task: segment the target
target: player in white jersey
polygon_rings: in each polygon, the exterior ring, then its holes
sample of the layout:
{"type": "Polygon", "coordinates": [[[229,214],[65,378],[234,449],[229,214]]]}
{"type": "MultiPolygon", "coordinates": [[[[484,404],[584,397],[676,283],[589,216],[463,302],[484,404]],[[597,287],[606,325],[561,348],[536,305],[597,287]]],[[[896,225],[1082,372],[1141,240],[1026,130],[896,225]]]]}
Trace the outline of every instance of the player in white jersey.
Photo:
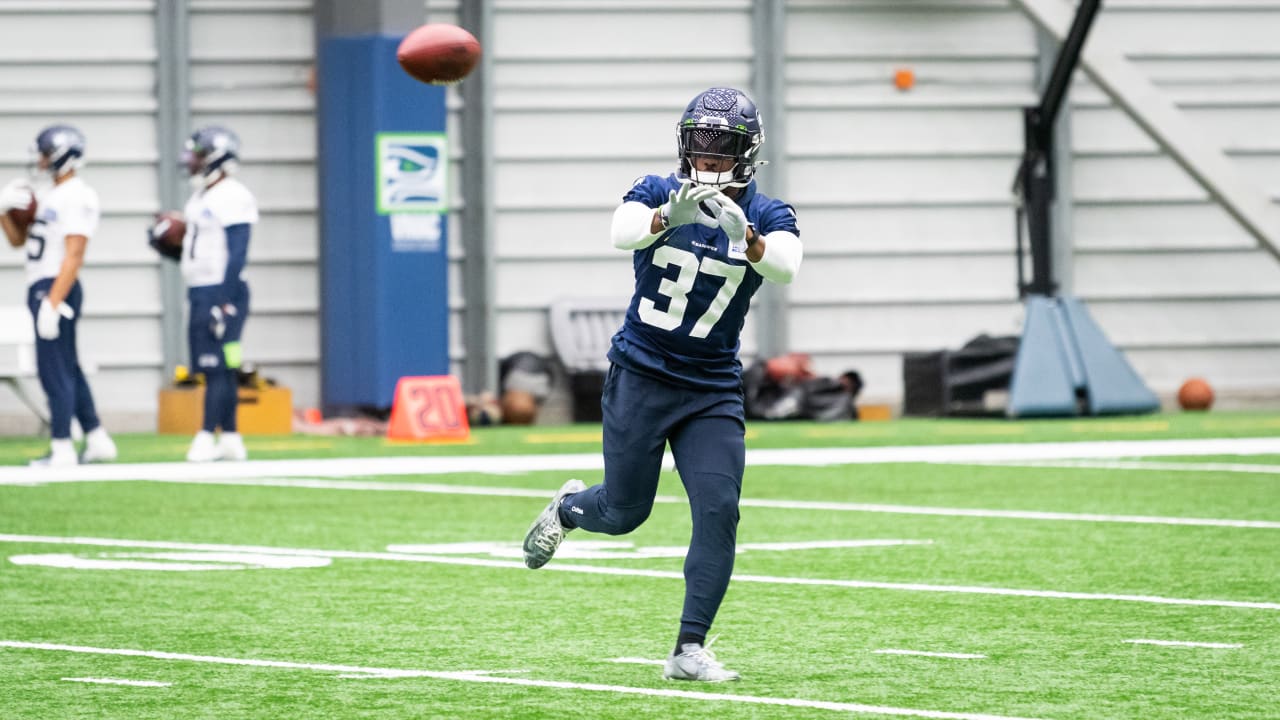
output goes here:
{"type": "Polygon", "coordinates": [[[188,461],[245,460],[248,454],[237,430],[238,372],[241,365],[240,337],[249,311],[249,288],[243,277],[252,225],[259,219],[255,196],[232,174],[238,165],[239,141],[235,134],[224,127],[210,126],[195,131],[186,144],[185,159],[194,190],[183,211],[186,230],[181,249],[163,246],[159,224],[151,230],[151,245],[164,255],[178,260],[188,291],[190,360],[194,370],[205,375],[206,387],[202,429],[196,434],[187,454],[188,461]]]}
{"type": "Polygon", "coordinates": [[[34,183],[21,179],[10,182],[0,193],[0,223],[11,246],[26,249],[27,300],[37,331],[36,351],[38,375],[50,406],[51,442],[50,454],[31,464],[59,466],[114,460],[118,454],[114,443],[99,421],[91,392],[77,358],[76,333],[83,295],[78,277],[89,238],[96,232],[100,213],[97,193],[76,174],[84,156],[85,138],[79,130],[67,125],[53,125],[40,131],[32,148],[35,167],[34,183]],[[37,203],[35,220],[24,232],[2,213],[12,208],[27,208],[34,194],[37,203]],[[83,454],[78,457],[71,436],[72,417],[78,420],[87,437],[83,454]]]}

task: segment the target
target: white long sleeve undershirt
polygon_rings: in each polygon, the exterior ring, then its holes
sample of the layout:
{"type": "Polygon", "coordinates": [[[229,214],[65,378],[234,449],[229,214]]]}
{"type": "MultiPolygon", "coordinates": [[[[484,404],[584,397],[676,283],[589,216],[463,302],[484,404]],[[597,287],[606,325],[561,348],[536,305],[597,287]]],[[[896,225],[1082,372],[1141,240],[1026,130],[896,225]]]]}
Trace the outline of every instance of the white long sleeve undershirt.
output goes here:
{"type": "Polygon", "coordinates": [[[612,222],[611,231],[612,242],[615,248],[622,250],[637,250],[645,248],[652,244],[661,235],[650,233],[654,209],[635,201],[628,201],[619,206],[615,211],[612,222]]]}
{"type": "Polygon", "coordinates": [[[764,278],[778,284],[789,284],[797,273],[803,257],[803,248],[798,236],[788,231],[780,230],[763,235],[761,239],[765,244],[765,249],[760,261],[750,264],[764,278]]]}

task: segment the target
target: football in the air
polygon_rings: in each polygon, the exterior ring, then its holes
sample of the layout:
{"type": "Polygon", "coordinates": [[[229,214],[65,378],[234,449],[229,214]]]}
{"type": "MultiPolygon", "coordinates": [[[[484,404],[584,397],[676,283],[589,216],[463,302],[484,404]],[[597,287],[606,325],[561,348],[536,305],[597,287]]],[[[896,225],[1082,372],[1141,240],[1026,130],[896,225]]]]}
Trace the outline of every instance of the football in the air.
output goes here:
{"type": "Polygon", "coordinates": [[[472,71],[480,59],[481,49],[479,42],[470,32],[458,26],[442,23],[433,23],[421,26],[409,33],[400,43],[397,50],[397,60],[408,75],[422,82],[432,84],[451,84],[460,81],[472,71]]]}
{"type": "Polygon", "coordinates": [[[151,231],[152,236],[159,245],[169,248],[181,248],[186,231],[186,225],[181,213],[170,211],[156,214],[151,231]]]}
{"type": "Polygon", "coordinates": [[[6,211],[6,215],[13,223],[21,235],[25,234],[30,225],[34,222],[37,209],[37,203],[34,195],[26,208],[12,208],[6,211]]]}

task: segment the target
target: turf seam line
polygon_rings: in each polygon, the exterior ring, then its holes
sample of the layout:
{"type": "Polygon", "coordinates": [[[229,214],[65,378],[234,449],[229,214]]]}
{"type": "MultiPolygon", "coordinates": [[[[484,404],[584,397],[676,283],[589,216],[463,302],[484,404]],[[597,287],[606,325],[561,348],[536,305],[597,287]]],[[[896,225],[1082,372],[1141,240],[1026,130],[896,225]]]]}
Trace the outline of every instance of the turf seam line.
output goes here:
{"type": "Polygon", "coordinates": [[[92,684],[97,684],[118,685],[136,687],[170,687],[173,683],[163,682],[125,679],[109,678],[73,677],[61,677],[62,681],[76,682],[92,684]]]}
{"type": "Polygon", "coordinates": [[[936,658],[959,659],[986,659],[987,655],[972,653],[957,653],[941,652],[921,651],[885,648],[874,650],[874,654],[902,655],[907,656],[919,656],[936,658]]]}
{"type": "Polygon", "coordinates": [[[1226,643],[1183,641],[1174,641],[1147,639],[1128,639],[1123,642],[1132,644],[1162,646],[1171,647],[1186,647],[1220,649],[1238,649],[1243,648],[1243,644],[1235,643],[1226,643]]]}

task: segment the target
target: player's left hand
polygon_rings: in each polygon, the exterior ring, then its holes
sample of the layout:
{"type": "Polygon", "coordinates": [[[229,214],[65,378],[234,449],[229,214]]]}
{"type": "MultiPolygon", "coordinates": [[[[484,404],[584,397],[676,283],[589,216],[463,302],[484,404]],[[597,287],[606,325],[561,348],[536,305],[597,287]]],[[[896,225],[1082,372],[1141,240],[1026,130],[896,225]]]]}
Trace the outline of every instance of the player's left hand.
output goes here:
{"type": "Polygon", "coordinates": [[[718,193],[705,203],[717,220],[720,228],[726,232],[732,244],[739,245],[746,242],[750,224],[744,212],[736,202],[722,193],[718,193]]]}
{"type": "Polygon", "coordinates": [[[47,296],[41,302],[37,313],[36,322],[37,335],[42,339],[50,341],[58,339],[60,332],[60,319],[64,317],[69,320],[74,318],[75,314],[71,307],[64,303],[55,308],[47,296]]]}

